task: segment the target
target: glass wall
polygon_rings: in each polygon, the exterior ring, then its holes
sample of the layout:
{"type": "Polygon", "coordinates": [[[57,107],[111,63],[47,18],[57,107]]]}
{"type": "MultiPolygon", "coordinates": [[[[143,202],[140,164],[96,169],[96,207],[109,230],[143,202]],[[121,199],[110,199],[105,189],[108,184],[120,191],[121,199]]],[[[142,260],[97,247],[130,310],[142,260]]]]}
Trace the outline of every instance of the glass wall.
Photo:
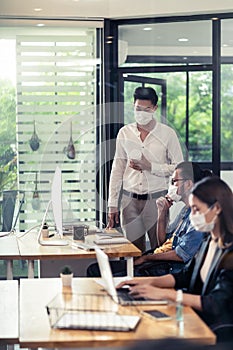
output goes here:
{"type": "MultiPolygon", "coordinates": [[[[167,23],[149,23],[126,25],[119,25],[119,39],[127,43],[127,55],[125,55],[125,62],[119,62],[119,70],[125,76],[132,74],[150,78],[163,79],[166,84],[166,96],[162,95],[159,86],[156,89],[160,96],[160,105],[162,98],[166,100],[166,122],[175,129],[186,149],[185,156],[190,160],[207,163],[212,161],[212,49],[212,20],[207,21],[198,21],[167,23]]],[[[121,44],[118,49],[126,49],[121,44]]],[[[163,120],[158,113],[156,114],[159,119],[163,120]]],[[[127,79],[123,78],[125,87],[127,79]]]]}
{"type": "MultiPolygon", "coordinates": [[[[73,222],[86,221],[93,223],[96,219],[96,157],[96,132],[97,128],[96,105],[101,103],[99,89],[102,65],[99,47],[102,39],[101,29],[103,25],[101,21],[84,23],[60,21],[44,21],[40,23],[36,21],[25,22],[4,26],[4,20],[0,25],[0,35],[1,65],[0,73],[1,87],[0,108],[1,140],[0,175],[0,191],[14,189],[25,195],[16,228],[18,232],[38,230],[50,198],[51,182],[56,166],[60,166],[62,170],[63,221],[67,223],[73,222]]],[[[14,273],[15,277],[25,273],[26,262],[13,262],[17,269],[14,273]]],[[[4,276],[6,268],[5,261],[0,261],[0,276],[4,276]]],[[[48,223],[54,228],[54,221],[52,211],[48,211],[48,223]]]]}
{"type": "MultiPolygon", "coordinates": [[[[233,18],[224,19],[224,15],[212,17],[207,15],[200,18],[185,17],[148,19],[121,21],[117,24],[118,32],[118,61],[119,82],[122,87],[120,93],[125,95],[125,100],[129,100],[131,95],[127,92],[129,83],[125,77],[132,75],[166,80],[166,122],[175,128],[188,150],[188,158],[211,168],[214,162],[218,161],[218,152],[220,152],[220,161],[218,167],[221,171],[221,175],[233,188],[233,178],[232,174],[233,168],[233,118],[232,89],[233,71],[233,18]],[[220,126],[218,121],[219,115],[214,109],[213,96],[218,96],[218,90],[216,74],[219,62],[221,62],[221,101],[215,101],[215,106],[221,105],[220,126]],[[220,150],[214,146],[219,142],[213,136],[213,126],[215,126],[215,136],[220,135],[220,150]],[[217,45],[221,41],[221,48],[217,45]],[[221,50],[221,57],[217,56],[221,50]],[[219,21],[220,25],[215,25],[219,21]]],[[[160,104],[163,95],[157,86],[160,97],[160,104]]],[[[124,122],[129,121],[129,111],[124,122]]],[[[157,114],[157,119],[161,116],[157,114]]]]}
{"type": "Polygon", "coordinates": [[[188,159],[196,161],[211,168],[213,163],[218,159],[218,150],[214,145],[219,141],[213,137],[213,126],[217,126],[217,134],[221,132],[221,164],[218,163],[218,168],[224,170],[232,170],[232,124],[232,72],[233,56],[232,52],[233,40],[232,19],[221,19],[217,16],[212,19],[209,15],[209,19],[198,20],[187,17],[187,21],[183,18],[172,18],[173,22],[160,18],[127,22],[121,21],[118,26],[119,41],[125,42],[123,46],[120,42],[118,46],[121,54],[117,57],[121,57],[118,67],[119,80],[122,94],[126,91],[127,76],[133,75],[166,80],[166,122],[175,128],[185,144],[187,149],[188,159]],[[220,57],[218,57],[218,37],[220,33],[222,43],[221,88],[221,131],[218,125],[218,117],[213,102],[213,98],[218,90],[216,75],[217,67],[220,57]],[[215,25],[220,22],[220,26],[215,25]]]}
{"type": "Polygon", "coordinates": [[[233,19],[223,19],[221,25],[221,91],[221,162],[225,164],[224,168],[221,173],[221,176],[230,184],[233,190],[233,126],[232,128],[233,122],[233,83],[233,36],[232,32],[233,24],[233,19]]]}

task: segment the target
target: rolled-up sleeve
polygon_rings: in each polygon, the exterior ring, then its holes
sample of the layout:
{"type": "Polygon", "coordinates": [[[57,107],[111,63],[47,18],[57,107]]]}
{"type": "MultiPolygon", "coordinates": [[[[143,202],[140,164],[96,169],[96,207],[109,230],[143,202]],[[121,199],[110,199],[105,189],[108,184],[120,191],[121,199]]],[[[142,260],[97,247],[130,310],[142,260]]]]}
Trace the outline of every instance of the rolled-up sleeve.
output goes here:
{"type": "MultiPolygon", "coordinates": [[[[199,231],[196,231],[191,224],[190,224],[184,234],[177,237],[177,243],[175,247],[172,249],[175,249],[177,255],[186,263],[191,259],[192,259],[198,250],[202,242],[203,238],[203,233],[199,231]]],[[[172,243],[175,244],[175,241],[172,243]]]]}

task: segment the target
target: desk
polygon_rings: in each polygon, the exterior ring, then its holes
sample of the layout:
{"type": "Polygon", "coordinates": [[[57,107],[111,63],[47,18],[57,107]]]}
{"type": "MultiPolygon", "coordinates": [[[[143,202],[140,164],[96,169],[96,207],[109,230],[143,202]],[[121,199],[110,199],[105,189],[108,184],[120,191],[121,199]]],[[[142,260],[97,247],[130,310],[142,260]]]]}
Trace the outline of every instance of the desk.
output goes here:
{"type": "MultiPolygon", "coordinates": [[[[37,241],[37,233],[32,232],[18,239],[18,243],[20,255],[23,260],[28,260],[28,277],[34,277],[34,260],[47,260],[52,259],[56,260],[73,259],[80,259],[95,258],[96,256],[94,251],[87,251],[80,249],[72,248],[70,245],[66,246],[41,246],[37,241]]],[[[133,257],[141,256],[141,251],[135,246],[131,243],[126,244],[117,244],[105,246],[105,251],[109,258],[114,258],[125,257],[127,260],[127,273],[129,276],[133,276],[133,257]]],[[[72,241],[72,236],[65,236],[65,240],[70,240],[70,244],[72,241]]]]}
{"type": "MultiPolygon", "coordinates": [[[[20,284],[20,347],[29,348],[41,347],[45,348],[74,347],[103,347],[128,346],[139,340],[146,339],[159,339],[169,337],[177,337],[178,331],[175,319],[161,322],[143,317],[135,331],[131,332],[92,331],[84,330],[63,330],[51,329],[45,306],[59,293],[62,291],[61,279],[57,278],[45,278],[41,279],[21,279],[20,284]]],[[[190,307],[184,307],[184,327],[183,338],[202,343],[209,344],[214,344],[216,340],[215,336],[211,331],[190,307]]],[[[73,278],[72,291],[79,294],[104,293],[94,279],[88,278],[73,278]]],[[[175,317],[175,305],[156,305],[154,308],[159,309],[175,317]]],[[[154,306],[147,306],[142,309],[153,309],[154,306]]]]}
{"type": "Polygon", "coordinates": [[[0,281],[0,344],[15,344],[19,342],[18,318],[18,281],[0,281]]]}
{"type": "Polygon", "coordinates": [[[19,260],[21,259],[19,251],[16,237],[12,235],[8,236],[2,237],[0,239],[0,259],[2,260],[6,260],[7,264],[7,279],[13,279],[13,260],[19,260]]]}

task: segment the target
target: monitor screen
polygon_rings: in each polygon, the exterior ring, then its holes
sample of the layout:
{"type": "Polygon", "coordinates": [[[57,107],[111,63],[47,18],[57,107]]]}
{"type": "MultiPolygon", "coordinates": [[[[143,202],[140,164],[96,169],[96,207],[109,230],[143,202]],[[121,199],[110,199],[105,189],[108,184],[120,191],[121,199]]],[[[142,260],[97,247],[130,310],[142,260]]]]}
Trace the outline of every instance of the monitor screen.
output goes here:
{"type": "Polygon", "coordinates": [[[62,174],[61,170],[57,165],[53,178],[51,188],[51,200],[53,215],[55,223],[56,230],[58,234],[59,234],[61,238],[63,235],[63,230],[62,209],[62,174]]]}

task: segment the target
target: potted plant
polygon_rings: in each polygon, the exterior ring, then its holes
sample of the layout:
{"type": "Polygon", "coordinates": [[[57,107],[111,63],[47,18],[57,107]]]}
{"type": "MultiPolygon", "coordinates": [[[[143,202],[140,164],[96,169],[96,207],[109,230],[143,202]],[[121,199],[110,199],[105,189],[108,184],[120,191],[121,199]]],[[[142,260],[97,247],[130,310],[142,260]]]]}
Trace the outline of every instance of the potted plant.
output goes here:
{"type": "Polygon", "coordinates": [[[71,266],[67,265],[63,266],[60,272],[60,276],[62,280],[62,285],[65,287],[71,287],[73,275],[73,272],[71,266]]]}

